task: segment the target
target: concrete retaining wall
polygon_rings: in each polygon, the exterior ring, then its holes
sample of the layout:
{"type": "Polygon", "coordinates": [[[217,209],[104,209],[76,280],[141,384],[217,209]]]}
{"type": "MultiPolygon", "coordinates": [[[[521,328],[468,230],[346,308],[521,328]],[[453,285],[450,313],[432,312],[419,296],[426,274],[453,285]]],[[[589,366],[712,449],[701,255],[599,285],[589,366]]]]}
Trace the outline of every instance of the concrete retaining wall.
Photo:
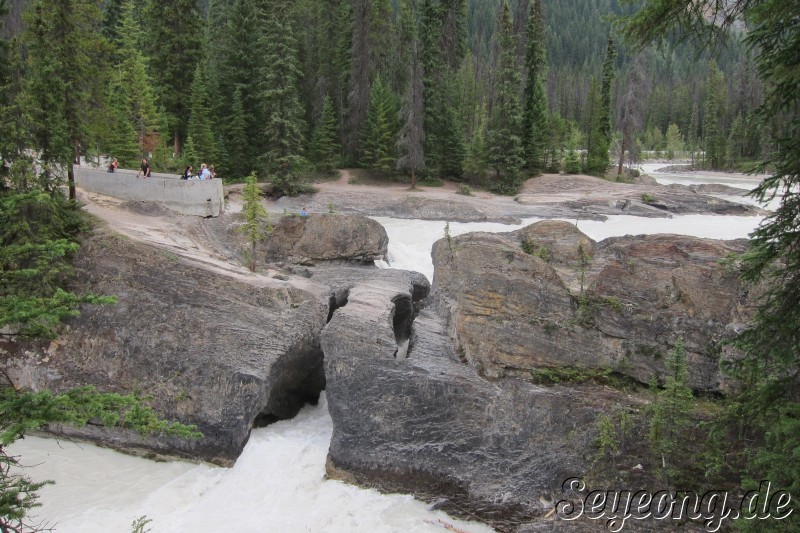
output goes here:
{"type": "Polygon", "coordinates": [[[181,214],[211,217],[219,216],[224,210],[224,197],[222,180],[181,180],[177,175],[155,174],[148,178],[136,178],[136,171],[120,169],[113,173],[102,170],[76,166],[74,169],[77,186],[87,191],[114,197],[125,200],[154,202],[181,214]]]}

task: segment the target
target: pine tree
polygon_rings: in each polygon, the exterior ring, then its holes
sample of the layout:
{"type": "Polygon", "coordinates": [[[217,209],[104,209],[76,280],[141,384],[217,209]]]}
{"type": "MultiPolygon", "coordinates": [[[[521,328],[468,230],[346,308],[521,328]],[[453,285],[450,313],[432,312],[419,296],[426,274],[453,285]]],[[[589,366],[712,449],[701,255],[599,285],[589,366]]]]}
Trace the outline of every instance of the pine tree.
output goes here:
{"type": "Polygon", "coordinates": [[[731,126],[730,132],[727,145],[727,159],[729,164],[732,165],[739,161],[743,157],[746,145],[746,120],[743,119],[741,113],[739,113],[731,126]]]}
{"type": "Polygon", "coordinates": [[[523,125],[526,163],[529,168],[535,171],[545,168],[544,155],[548,127],[547,120],[547,102],[544,87],[544,82],[547,77],[547,66],[545,24],[542,6],[542,0],[531,0],[530,11],[526,34],[527,44],[525,59],[525,65],[528,73],[524,100],[525,109],[523,125]]]}
{"type": "Polygon", "coordinates": [[[688,145],[690,153],[692,167],[694,167],[696,162],[695,158],[697,147],[697,138],[698,116],[698,107],[696,103],[693,103],[689,129],[687,137],[688,145]]]}
{"type": "Polygon", "coordinates": [[[636,135],[643,126],[643,95],[646,88],[646,57],[644,53],[638,53],[636,57],[627,82],[626,90],[621,99],[621,120],[620,127],[622,131],[622,141],[618,166],[617,175],[621,175],[624,162],[626,149],[629,151],[633,149],[636,135]]]}
{"type": "Polygon", "coordinates": [[[722,148],[720,140],[719,115],[721,74],[716,66],[713,62],[710,66],[710,73],[707,81],[703,128],[703,142],[705,167],[714,169],[720,168],[724,154],[722,148]]]}
{"type": "Polygon", "coordinates": [[[487,137],[489,165],[495,170],[495,180],[491,188],[506,194],[515,193],[520,184],[520,173],[524,164],[522,140],[522,112],[519,98],[521,81],[516,62],[516,47],[508,3],[504,0],[499,23],[500,29],[500,55],[497,75],[497,91],[487,137]]]}
{"type": "Polygon", "coordinates": [[[250,247],[246,254],[248,266],[252,272],[255,272],[257,263],[256,254],[256,247],[270,229],[269,226],[264,227],[265,223],[268,225],[268,216],[264,207],[261,202],[261,191],[258,185],[255,173],[251,173],[247,178],[245,187],[243,190],[243,205],[242,212],[245,222],[240,231],[241,231],[250,247]]]}
{"type": "Polygon", "coordinates": [[[213,106],[214,121],[223,136],[219,147],[222,167],[234,176],[243,177],[256,168],[256,160],[261,155],[265,144],[264,109],[259,97],[262,86],[262,77],[265,66],[264,51],[259,42],[262,33],[260,11],[254,0],[235,0],[227,15],[227,23],[224,29],[218,62],[209,57],[209,69],[217,69],[217,72],[209,72],[208,78],[215,81],[213,88],[219,95],[213,106]],[[238,91],[238,104],[234,97],[238,91]],[[242,109],[235,109],[235,105],[239,105],[242,109]]]}
{"type": "Polygon", "coordinates": [[[359,161],[362,155],[362,148],[363,134],[369,108],[371,66],[370,61],[371,54],[370,45],[370,0],[353,0],[353,23],[351,67],[347,100],[347,120],[345,153],[349,161],[359,161]]]}
{"type": "Polygon", "coordinates": [[[316,164],[318,169],[325,172],[331,172],[340,164],[339,157],[340,147],[338,143],[338,125],[331,97],[326,95],[323,100],[322,114],[312,136],[311,146],[309,151],[311,156],[311,160],[316,164]]]}
{"type": "Polygon", "coordinates": [[[397,170],[411,172],[411,190],[416,187],[417,174],[425,171],[426,167],[424,147],[425,138],[424,123],[424,108],[423,71],[417,33],[416,24],[412,33],[412,51],[409,69],[409,81],[403,111],[404,123],[399,135],[397,145],[400,156],[396,164],[397,170]]]}
{"type": "Polygon", "coordinates": [[[158,104],[165,111],[173,144],[173,149],[176,154],[181,152],[181,142],[186,138],[190,111],[193,75],[202,56],[203,20],[198,11],[195,0],[145,0],[143,11],[144,31],[148,34],[146,39],[148,63],[158,104]]]}
{"type": "Polygon", "coordinates": [[[396,125],[394,119],[397,115],[394,97],[383,79],[379,76],[374,83],[371,91],[370,102],[364,139],[362,143],[363,147],[363,155],[361,163],[366,166],[385,172],[390,172],[394,169],[396,160],[396,125]]]}
{"type": "Polygon", "coordinates": [[[423,86],[425,142],[425,151],[428,169],[439,176],[457,179],[461,177],[465,152],[463,132],[461,126],[461,98],[456,86],[458,70],[461,66],[466,49],[465,41],[466,9],[464,0],[423,0],[421,12],[421,26],[420,43],[424,77],[423,86]]]}
{"type": "Polygon", "coordinates": [[[210,117],[210,105],[205,76],[202,65],[198,64],[195,70],[191,96],[191,111],[188,128],[188,135],[192,137],[197,155],[201,161],[210,164],[217,159],[217,147],[212,129],[213,127],[210,117]]]}
{"type": "Polygon", "coordinates": [[[138,140],[138,136],[131,119],[131,107],[130,103],[132,99],[130,88],[121,68],[112,77],[106,102],[107,102],[108,125],[106,141],[104,147],[109,157],[118,158],[121,167],[134,168],[140,160],[142,153],[138,140]]]}
{"type": "Polygon", "coordinates": [[[104,45],[100,32],[101,14],[96,2],[88,0],[35,0],[27,11],[24,38],[28,53],[26,84],[24,90],[35,143],[41,150],[47,174],[57,167],[67,170],[70,198],[75,199],[74,171],[72,165],[86,142],[92,101],[101,87],[103,78],[102,64],[97,60],[96,51],[104,45]]]}
{"type": "Polygon", "coordinates": [[[591,131],[590,137],[591,141],[587,151],[587,169],[589,173],[600,175],[604,174],[609,165],[609,151],[611,140],[611,95],[615,78],[615,66],[616,52],[613,40],[609,37],[607,47],[607,53],[603,68],[603,75],[599,98],[593,105],[593,119],[590,125],[591,131]]]}
{"type": "Polygon", "coordinates": [[[684,141],[679,127],[676,124],[672,123],[668,127],[665,137],[667,156],[667,158],[671,160],[675,158],[675,153],[678,151],[682,151],[684,147],[684,141]]]}
{"type": "Polygon", "coordinates": [[[262,69],[260,96],[264,111],[265,150],[260,157],[268,172],[278,174],[279,179],[288,179],[296,169],[292,167],[300,164],[305,143],[304,135],[306,127],[303,118],[303,111],[299,99],[298,85],[300,74],[298,63],[296,43],[290,17],[290,2],[286,0],[269,0],[264,2],[264,31],[261,41],[265,56],[265,63],[262,69]]]}
{"type": "Polygon", "coordinates": [[[682,444],[685,437],[685,431],[689,427],[693,398],[692,391],[686,384],[688,375],[683,338],[678,338],[673,349],[669,354],[665,362],[666,372],[664,387],[657,395],[651,407],[651,416],[649,432],[650,445],[669,480],[676,474],[675,464],[683,450],[682,444]]]}
{"type": "Polygon", "coordinates": [[[472,133],[472,137],[468,145],[464,168],[465,174],[469,179],[481,182],[485,179],[488,169],[487,158],[486,135],[486,127],[485,106],[480,106],[477,122],[472,133]]]}
{"type": "Polygon", "coordinates": [[[230,173],[232,177],[237,178],[243,177],[254,170],[252,160],[248,156],[248,145],[250,141],[248,137],[248,125],[242,102],[241,90],[238,87],[234,92],[230,115],[226,125],[226,144],[228,147],[226,151],[226,162],[225,167],[230,173]]]}
{"type": "Polygon", "coordinates": [[[198,162],[198,156],[193,139],[191,135],[189,135],[186,140],[184,144],[184,149],[182,155],[182,162],[183,166],[191,165],[199,170],[200,166],[198,162]]]}
{"type": "MultiPolygon", "coordinates": [[[[145,58],[137,48],[133,39],[120,39],[116,56],[120,62],[113,76],[112,86],[116,84],[111,92],[114,102],[109,101],[109,107],[115,110],[110,123],[115,124],[114,128],[134,129],[138,149],[137,158],[143,154],[155,152],[160,141],[158,127],[160,119],[155,102],[154,92],[148,76],[145,58]],[[124,119],[129,124],[120,124],[124,119]]],[[[132,35],[139,32],[139,23],[135,14],[136,6],[134,0],[127,0],[122,4],[120,26],[122,35],[132,35]]],[[[117,138],[117,144],[128,135],[117,135],[115,131],[106,133],[112,138],[117,138]]],[[[129,150],[125,149],[126,154],[125,159],[129,150]]]]}

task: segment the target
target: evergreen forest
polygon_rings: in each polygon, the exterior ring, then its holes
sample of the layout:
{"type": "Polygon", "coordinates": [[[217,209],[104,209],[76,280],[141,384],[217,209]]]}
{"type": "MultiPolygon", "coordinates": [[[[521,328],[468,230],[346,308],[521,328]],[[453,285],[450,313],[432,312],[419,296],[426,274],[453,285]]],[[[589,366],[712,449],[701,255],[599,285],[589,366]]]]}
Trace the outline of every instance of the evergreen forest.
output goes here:
{"type": "Polygon", "coordinates": [[[0,75],[0,153],[5,173],[35,147],[46,171],[54,173],[79,157],[99,163],[101,156],[118,158],[123,167],[134,167],[142,156],[151,158],[155,171],[178,171],[184,164],[214,163],[220,176],[239,181],[255,170],[261,180],[269,178],[290,194],[303,178],[341,166],[365,168],[390,179],[409,175],[465,181],[500,192],[514,193],[524,179],[542,172],[585,172],[603,176],[614,165],[619,172],[642,157],[689,157],[699,166],[730,169],[761,158],[770,143],[752,117],[764,95],[751,56],[736,30],[724,46],[700,52],[683,44],[630,49],[615,34],[614,17],[632,14],[636,7],[617,0],[426,0],[74,0],[3,0],[3,66],[0,75]]]}

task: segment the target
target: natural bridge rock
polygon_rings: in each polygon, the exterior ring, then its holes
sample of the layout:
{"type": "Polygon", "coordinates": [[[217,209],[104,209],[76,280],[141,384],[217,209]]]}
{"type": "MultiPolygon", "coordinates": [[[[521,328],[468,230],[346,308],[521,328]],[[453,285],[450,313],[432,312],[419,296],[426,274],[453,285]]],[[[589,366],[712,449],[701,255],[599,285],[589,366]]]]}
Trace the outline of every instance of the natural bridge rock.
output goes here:
{"type": "Polygon", "coordinates": [[[59,428],[57,433],[88,438],[102,444],[132,451],[195,458],[228,465],[236,461],[253,426],[293,416],[306,401],[315,401],[324,386],[323,359],[318,338],[328,316],[328,302],[309,292],[276,282],[272,287],[243,277],[231,277],[195,266],[167,252],[111,235],[96,235],[85,242],[76,263],[79,289],[119,297],[115,305],[84,306],[79,317],[69,320],[63,335],[51,343],[25,342],[0,344],[0,357],[19,387],[60,390],[90,384],[102,391],[137,392],[148,397],[158,413],[168,419],[197,424],[205,437],[195,442],[161,438],[146,438],[120,430],[59,428]]]}

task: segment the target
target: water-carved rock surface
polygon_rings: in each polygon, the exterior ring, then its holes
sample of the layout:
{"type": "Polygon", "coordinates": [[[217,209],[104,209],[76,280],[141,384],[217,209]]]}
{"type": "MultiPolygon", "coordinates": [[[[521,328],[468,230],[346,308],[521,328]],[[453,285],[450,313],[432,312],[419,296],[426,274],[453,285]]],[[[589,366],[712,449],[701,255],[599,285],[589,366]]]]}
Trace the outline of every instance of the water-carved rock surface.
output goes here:
{"type": "Polygon", "coordinates": [[[718,391],[727,386],[719,370],[720,341],[731,338],[750,316],[752,300],[735,272],[721,263],[732,253],[744,252],[745,241],[720,241],[673,235],[626,236],[595,243],[566,222],[548,221],[509,234],[471,234],[435,244],[433,255],[436,268],[434,287],[436,304],[451,325],[453,333],[466,358],[489,376],[523,373],[542,368],[568,366],[612,370],[647,384],[652,377],[663,377],[664,358],[680,336],[685,340],[690,370],[689,384],[696,389],[718,391]]]}
{"type": "Polygon", "coordinates": [[[62,434],[83,436],[110,446],[126,449],[140,448],[153,453],[197,458],[223,464],[232,464],[242,449],[254,424],[292,417],[306,401],[315,401],[325,384],[318,336],[329,314],[327,305],[311,293],[286,284],[269,286],[240,281],[194,266],[169,253],[116,236],[95,235],[83,244],[76,266],[80,289],[117,296],[117,304],[82,308],[80,317],[70,320],[62,335],[52,343],[6,343],[0,353],[18,387],[62,389],[91,384],[104,391],[137,392],[152,398],[152,406],[165,418],[197,424],[204,437],[195,443],[169,439],[144,439],[132,434],[89,426],[80,430],[60,428],[62,434]]]}
{"type": "Polygon", "coordinates": [[[386,257],[388,238],[385,230],[377,221],[359,215],[314,214],[306,217],[294,216],[283,217],[268,236],[265,243],[267,262],[287,261],[302,264],[313,264],[323,261],[355,261],[368,263],[386,257]]]}

